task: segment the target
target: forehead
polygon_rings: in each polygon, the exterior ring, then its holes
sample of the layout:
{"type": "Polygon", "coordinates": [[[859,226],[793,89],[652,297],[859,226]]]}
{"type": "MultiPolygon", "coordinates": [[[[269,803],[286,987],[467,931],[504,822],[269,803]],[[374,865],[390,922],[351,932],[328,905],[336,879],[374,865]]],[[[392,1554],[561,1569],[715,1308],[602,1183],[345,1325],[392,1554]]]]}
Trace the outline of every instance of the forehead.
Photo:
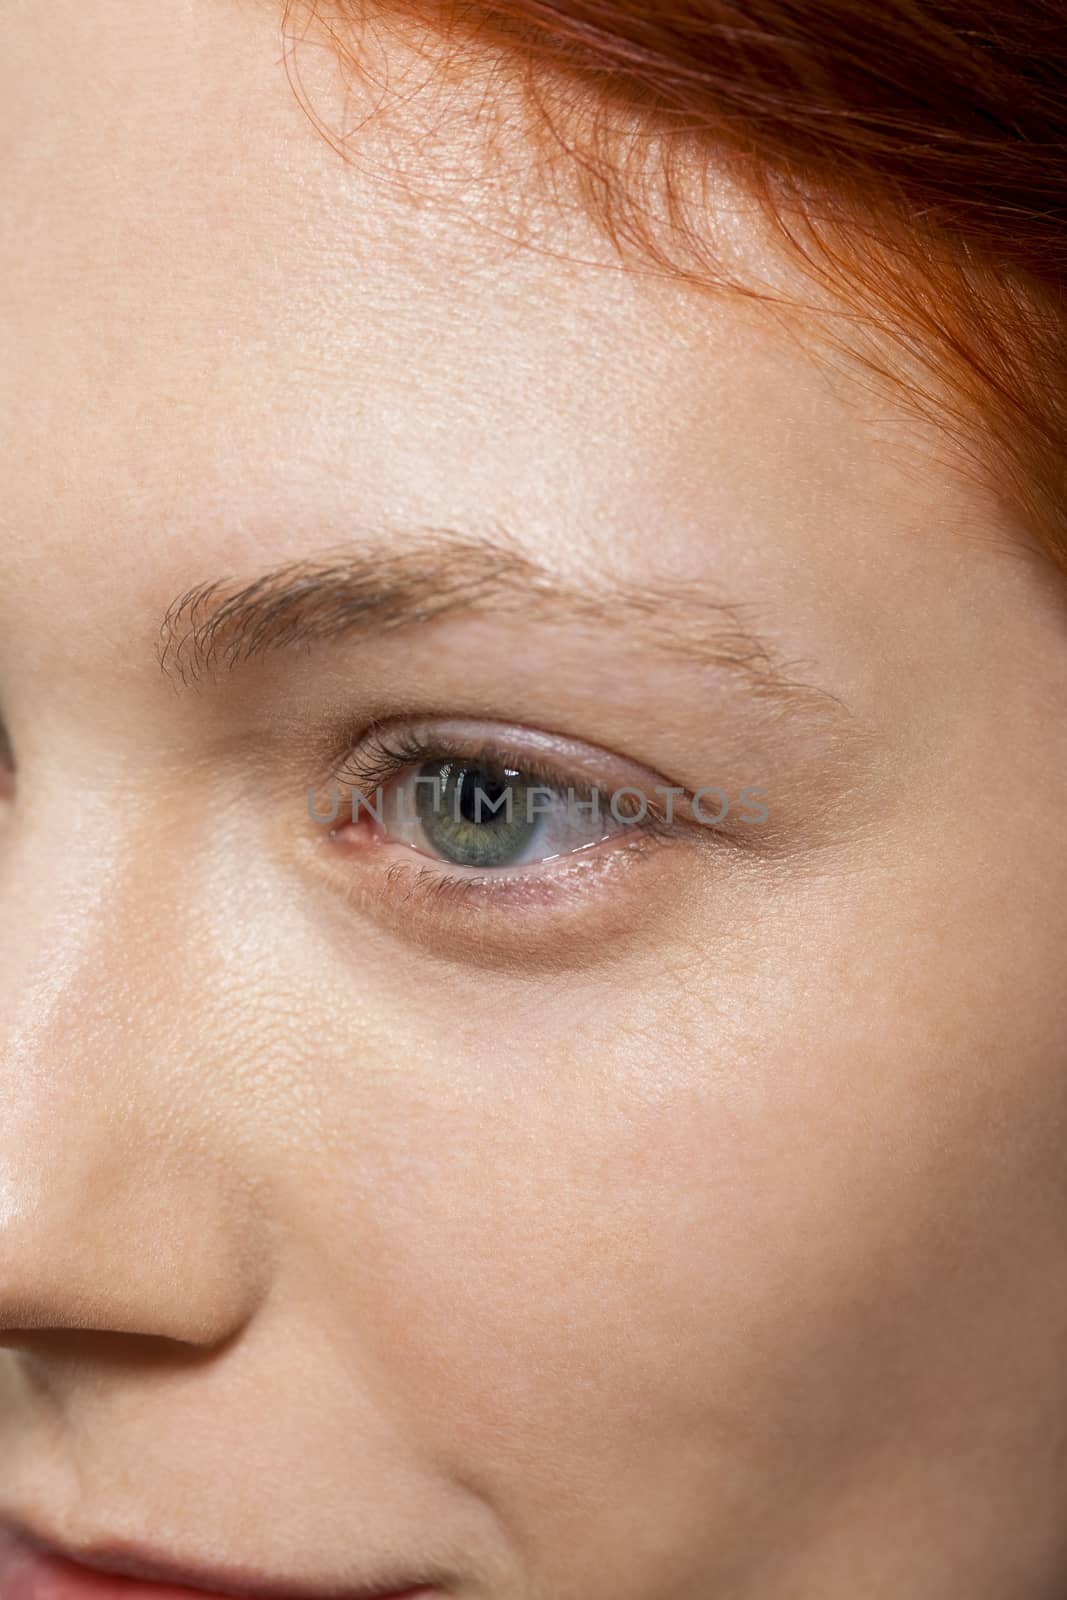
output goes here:
{"type": "MultiPolygon", "coordinates": [[[[17,14],[0,67],[5,208],[13,223],[0,246],[0,287],[14,332],[2,421],[22,467],[4,515],[4,537],[27,594],[110,609],[122,588],[160,612],[176,593],[223,570],[239,576],[344,538],[352,522],[517,528],[533,554],[576,578],[592,559],[624,578],[721,570],[758,600],[762,583],[818,608],[840,574],[842,549],[887,539],[887,503],[898,527],[921,520],[930,488],[873,443],[893,438],[886,403],[835,387],[826,371],[765,307],[627,271],[578,207],[523,179],[530,153],[501,137],[486,141],[485,84],[452,72],[437,80],[428,58],[385,33],[345,94],[331,54],[310,38],[285,65],[276,5],[189,0],[164,10],[151,0],[58,0],[17,14]],[[292,91],[295,75],[305,102],[345,141],[346,160],[314,127],[292,91]],[[386,75],[401,108],[373,116],[386,75]]],[[[766,262],[766,244],[735,196],[711,184],[708,223],[735,261],[766,262]]],[[[857,561],[850,576],[852,605],[874,607],[887,578],[857,561]]],[[[906,540],[891,559],[912,560],[906,540]]]]}

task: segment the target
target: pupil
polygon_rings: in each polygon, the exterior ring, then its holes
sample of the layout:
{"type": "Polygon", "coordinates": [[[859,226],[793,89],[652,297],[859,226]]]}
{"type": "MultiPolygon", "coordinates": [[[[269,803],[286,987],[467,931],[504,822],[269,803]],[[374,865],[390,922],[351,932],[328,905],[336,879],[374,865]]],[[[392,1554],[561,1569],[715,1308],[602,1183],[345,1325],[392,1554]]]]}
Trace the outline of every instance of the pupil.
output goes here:
{"type": "Polygon", "coordinates": [[[460,819],[478,826],[498,824],[506,821],[507,804],[502,799],[508,787],[507,782],[479,767],[467,767],[461,769],[456,781],[458,808],[460,819]]]}

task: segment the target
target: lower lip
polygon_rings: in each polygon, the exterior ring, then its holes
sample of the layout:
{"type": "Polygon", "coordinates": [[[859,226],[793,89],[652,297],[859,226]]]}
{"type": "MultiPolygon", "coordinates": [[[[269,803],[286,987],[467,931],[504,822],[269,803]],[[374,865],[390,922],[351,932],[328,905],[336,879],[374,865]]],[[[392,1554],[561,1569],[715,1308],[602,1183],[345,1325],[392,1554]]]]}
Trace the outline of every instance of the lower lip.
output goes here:
{"type": "MultiPolygon", "coordinates": [[[[16,1545],[0,1548],[0,1600],[233,1600],[226,1595],[212,1595],[203,1590],[144,1582],[91,1570],[60,1557],[42,1554],[28,1547],[16,1545]]],[[[440,1592],[422,1586],[375,1596],[375,1600],[432,1600],[440,1592]]]]}

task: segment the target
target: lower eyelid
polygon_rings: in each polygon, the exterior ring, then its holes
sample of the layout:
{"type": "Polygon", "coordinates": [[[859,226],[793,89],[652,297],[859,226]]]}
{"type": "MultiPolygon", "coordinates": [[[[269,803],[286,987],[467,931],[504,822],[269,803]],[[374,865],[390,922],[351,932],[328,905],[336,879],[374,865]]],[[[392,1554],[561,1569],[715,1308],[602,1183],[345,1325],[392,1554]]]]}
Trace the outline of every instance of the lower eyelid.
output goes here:
{"type": "Polygon", "coordinates": [[[601,958],[647,924],[647,887],[639,903],[634,899],[652,858],[669,841],[645,837],[620,844],[618,838],[577,865],[572,861],[547,872],[537,865],[520,871],[442,871],[437,863],[408,849],[387,846],[362,848],[363,866],[344,861],[344,846],[331,852],[330,875],[348,905],[402,941],[450,961],[486,966],[520,964],[525,972],[539,966],[584,965],[601,958]]]}
{"type": "Polygon", "coordinates": [[[422,892],[439,900],[451,893],[459,902],[511,908],[511,913],[532,906],[550,908],[554,903],[573,902],[578,895],[592,895],[618,871],[619,858],[633,864],[673,841],[667,836],[635,827],[584,848],[545,860],[497,868],[467,867],[426,854],[411,846],[383,838],[351,837],[350,825],[331,830],[328,842],[338,863],[353,874],[404,885],[409,898],[422,892]]]}
{"type": "MultiPolygon", "coordinates": [[[[539,863],[519,870],[453,870],[406,847],[376,840],[365,829],[346,826],[327,830],[317,825],[302,833],[298,856],[344,915],[387,941],[401,960],[410,952],[466,970],[494,968],[524,975],[575,971],[632,953],[646,954],[657,922],[669,923],[693,891],[697,874],[711,873],[710,858],[692,836],[634,831],[546,867],[539,863]],[[696,869],[695,853],[710,863],[696,869]]],[[[341,928],[339,940],[352,937],[341,928]]]]}
{"type": "Polygon", "coordinates": [[[662,841],[664,836],[655,829],[638,825],[617,828],[614,832],[571,850],[523,863],[499,867],[465,866],[431,854],[406,841],[379,834],[372,836],[366,825],[345,823],[330,830],[330,837],[339,848],[350,848],[353,854],[366,855],[372,852],[403,852],[395,857],[397,865],[420,870],[432,869],[436,876],[462,883],[478,882],[488,889],[500,888],[510,880],[527,879],[544,876],[558,877],[564,870],[587,869],[593,856],[604,847],[635,849],[641,842],[662,841]]]}

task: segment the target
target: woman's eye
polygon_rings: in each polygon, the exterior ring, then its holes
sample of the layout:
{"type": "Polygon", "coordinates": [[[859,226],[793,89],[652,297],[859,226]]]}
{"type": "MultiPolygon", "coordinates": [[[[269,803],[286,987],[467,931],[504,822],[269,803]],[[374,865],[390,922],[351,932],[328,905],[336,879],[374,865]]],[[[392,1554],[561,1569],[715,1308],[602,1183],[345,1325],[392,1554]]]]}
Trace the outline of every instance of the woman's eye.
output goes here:
{"type": "Polygon", "coordinates": [[[347,790],[334,796],[334,834],[340,841],[403,845],[426,862],[447,867],[455,880],[470,873],[498,879],[592,849],[616,835],[628,834],[637,838],[676,832],[653,786],[659,776],[606,751],[529,729],[443,722],[433,725],[372,726],[333,775],[347,790]]]}
{"type": "Polygon", "coordinates": [[[555,970],[570,952],[579,963],[597,958],[608,946],[588,939],[592,930],[618,940],[639,925],[634,896],[664,879],[696,840],[716,831],[688,823],[688,790],[640,763],[571,737],[515,724],[439,717],[431,721],[372,722],[356,736],[341,731],[326,769],[308,791],[308,807],[319,838],[330,848],[314,854],[350,906],[445,957],[482,964],[520,959],[525,971],[539,958],[555,970]],[[322,777],[334,787],[323,808],[322,777]],[[657,857],[665,870],[658,880],[650,871],[657,857]]]}
{"type": "Polygon", "coordinates": [[[634,824],[611,813],[610,798],[594,788],[583,793],[570,784],[546,783],[517,767],[478,759],[451,758],[427,760],[383,789],[384,831],[390,838],[458,866],[484,870],[511,868],[545,862],[592,846],[634,824]]]}

